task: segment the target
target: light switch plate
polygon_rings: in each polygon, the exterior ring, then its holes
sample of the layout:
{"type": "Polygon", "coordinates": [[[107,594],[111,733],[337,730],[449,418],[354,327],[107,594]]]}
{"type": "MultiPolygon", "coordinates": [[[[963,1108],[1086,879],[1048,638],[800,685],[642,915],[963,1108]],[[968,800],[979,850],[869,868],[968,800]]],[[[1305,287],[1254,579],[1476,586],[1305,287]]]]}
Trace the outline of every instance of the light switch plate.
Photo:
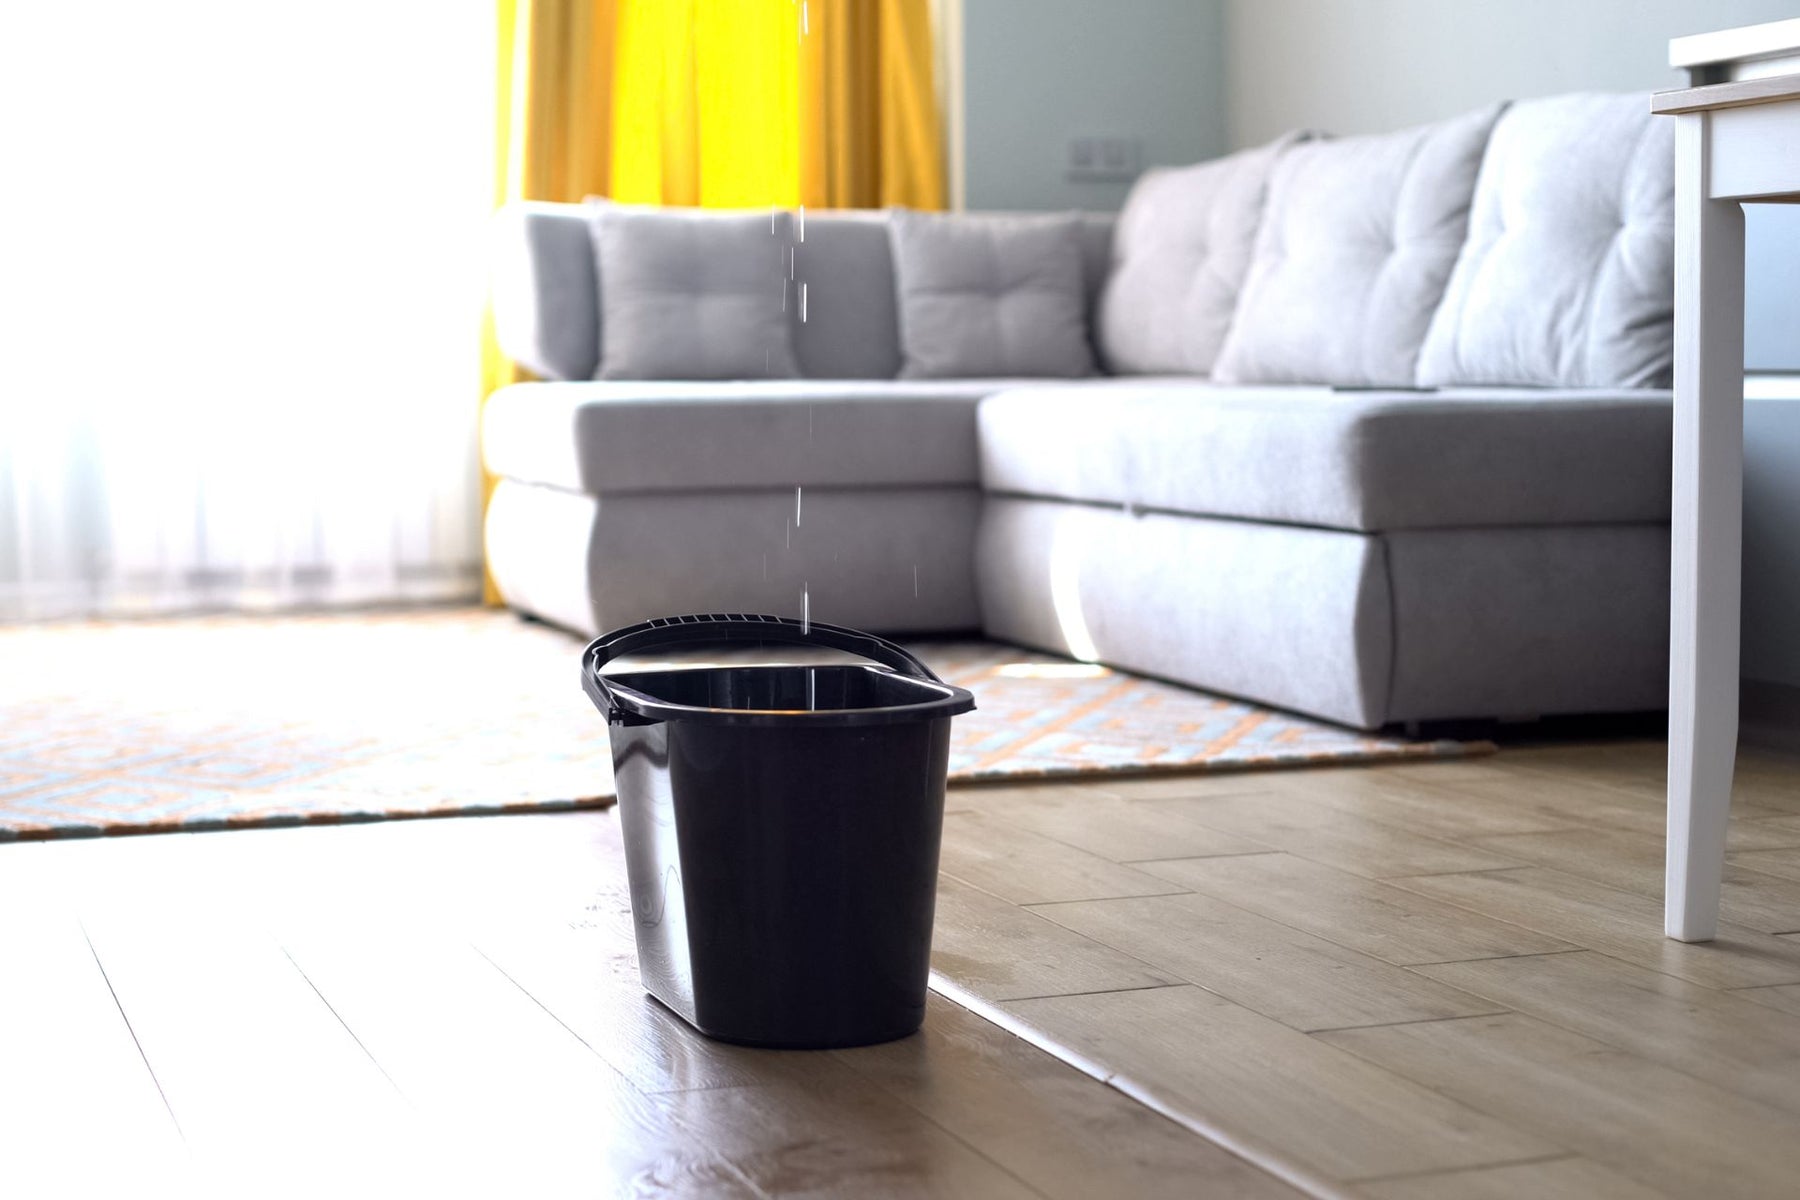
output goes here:
{"type": "Polygon", "coordinates": [[[1066,178],[1073,181],[1130,181],[1141,172],[1142,148],[1140,139],[1125,135],[1084,135],[1072,136],[1068,142],[1065,172],[1066,178]]]}

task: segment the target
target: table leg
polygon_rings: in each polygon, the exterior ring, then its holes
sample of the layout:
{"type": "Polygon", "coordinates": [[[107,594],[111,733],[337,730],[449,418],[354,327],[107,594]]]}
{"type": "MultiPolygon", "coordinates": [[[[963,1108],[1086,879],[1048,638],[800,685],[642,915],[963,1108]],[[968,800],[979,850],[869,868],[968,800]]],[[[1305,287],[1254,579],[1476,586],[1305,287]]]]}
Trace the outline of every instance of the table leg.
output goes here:
{"type": "Polygon", "coordinates": [[[1686,942],[1711,940],[1716,932],[1738,720],[1743,428],[1743,210],[1737,201],[1710,199],[1710,115],[1701,113],[1676,116],[1674,424],[1669,737],[1665,932],[1686,942]]]}

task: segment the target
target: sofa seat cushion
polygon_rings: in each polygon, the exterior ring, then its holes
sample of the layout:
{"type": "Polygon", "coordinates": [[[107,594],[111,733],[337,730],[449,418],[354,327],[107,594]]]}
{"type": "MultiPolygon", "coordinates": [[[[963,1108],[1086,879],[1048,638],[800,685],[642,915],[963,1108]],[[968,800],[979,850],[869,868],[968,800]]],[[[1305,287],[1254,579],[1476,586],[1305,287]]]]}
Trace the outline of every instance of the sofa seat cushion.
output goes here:
{"type": "Polygon", "coordinates": [[[1427,393],[1396,391],[1345,392],[1316,387],[1232,387],[1198,383],[1108,383],[1071,387],[1026,387],[999,392],[982,403],[979,414],[982,485],[988,492],[1118,505],[1140,509],[1365,531],[1450,527],[1668,521],[1670,513],[1671,403],[1668,392],[1472,389],[1427,393]]]}
{"type": "Polygon", "coordinates": [[[1017,380],[877,381],[785,380],[717,383],[640,381],[525,383],[501,389],[490,398],[483,412],[483,454],[488,469],[496,475],[588,494],[712,490],[809,485],[848,487],[976,485],[975,407],[980,398],[1017,380]]]}

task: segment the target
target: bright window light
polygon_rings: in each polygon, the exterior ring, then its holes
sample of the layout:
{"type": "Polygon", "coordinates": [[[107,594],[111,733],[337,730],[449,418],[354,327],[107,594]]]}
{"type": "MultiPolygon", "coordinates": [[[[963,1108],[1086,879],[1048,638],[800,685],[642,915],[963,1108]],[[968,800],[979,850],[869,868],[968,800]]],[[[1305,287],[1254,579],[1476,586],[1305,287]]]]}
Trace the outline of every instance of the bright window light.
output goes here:
{"type": "Polygon", "coordinates": [[[102,3],[9,5],[0,20],[0,157],[9,167],[0,200],[0,324],[8,370],[0,389],[0,617],[179,608],[196,600],[243,604],[375,599],[473,587],[479,560],[476,417],[487,214],[492,202],[492,10],[479,0],[325,0],[294,6],[179,0],[102,3]]]}

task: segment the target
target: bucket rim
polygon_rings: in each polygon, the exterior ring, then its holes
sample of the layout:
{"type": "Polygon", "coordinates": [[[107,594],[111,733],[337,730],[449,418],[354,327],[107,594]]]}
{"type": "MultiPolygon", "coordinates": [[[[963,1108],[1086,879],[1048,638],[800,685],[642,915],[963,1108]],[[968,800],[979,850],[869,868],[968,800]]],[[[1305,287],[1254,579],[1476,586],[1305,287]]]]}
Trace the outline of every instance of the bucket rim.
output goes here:
{"type": "Polygon", "coordinates": [[[903,648],[874,635],[843,627],[759,614],[708,614],[650,620],[602,635],[585,649],[581,663],[583,689],[611,725],[638,725],[668,721],[697,724],[841,727],[925,722],[953,717],[976,708],[972,692],[940,680],[925,664],[903,648]],[[821,710],[733,709],[686,705],[650,696],[601,673],[609,660],[630,653],[699,642],[732,643],[770,642],[831,648],[859,655],[878,667],[938,694],[935,698],[910,704],[821,710]]]}
{"type": "MultiPolygon", "coordinates": [[[[855,664],[828,664],[834,668],[878,671],[905,679],[910,684],[937,693],[933,698],[905,704],[848,708],[806,709],[725,708],[684,704],[651,695],[623,681],[622,675],[605,678],[616,709],[645,722],[671,722],[714,725],[755,725],[788,727],[839,727],[920,722],[952,717],[975,709],[973,694],[949,683],[901,675],[878,666],[855,664]]],[[[733,666],[732,670],[793,670],[806,668],[773,664],[733,666]]],[[[719,668],[685,668],[699,670],[719,668]]]]}

